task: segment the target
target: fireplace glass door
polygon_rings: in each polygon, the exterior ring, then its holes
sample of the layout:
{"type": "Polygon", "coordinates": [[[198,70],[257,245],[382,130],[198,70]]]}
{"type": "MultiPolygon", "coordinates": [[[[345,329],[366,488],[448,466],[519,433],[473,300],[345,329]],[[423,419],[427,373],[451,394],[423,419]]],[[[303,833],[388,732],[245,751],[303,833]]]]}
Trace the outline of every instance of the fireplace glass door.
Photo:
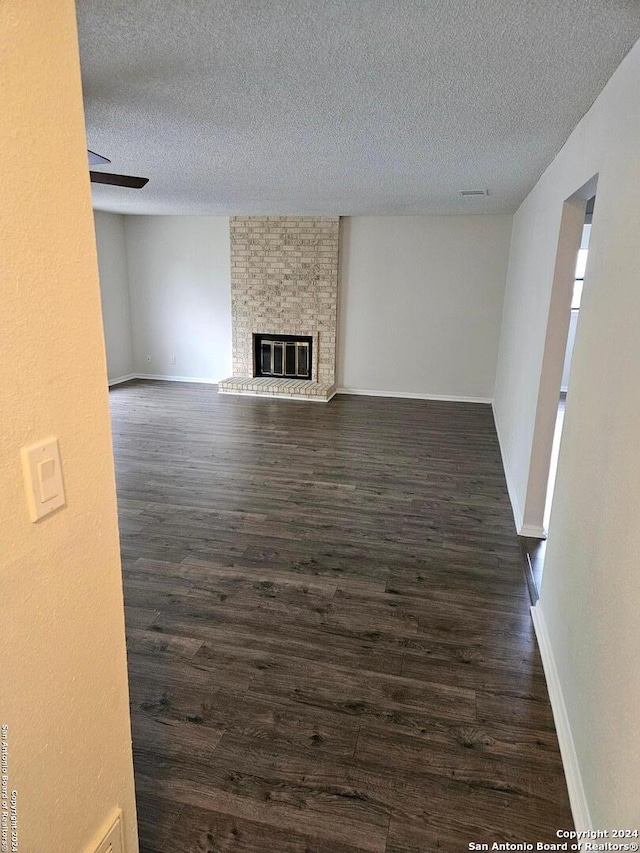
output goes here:
{"type": "Polygon", "coordinates": [[[310,343],[306,341],[286,341],[261,337],[259,345],[260,349],[259,355],[260,375],[289,378],[310,379],[310,343]]]}

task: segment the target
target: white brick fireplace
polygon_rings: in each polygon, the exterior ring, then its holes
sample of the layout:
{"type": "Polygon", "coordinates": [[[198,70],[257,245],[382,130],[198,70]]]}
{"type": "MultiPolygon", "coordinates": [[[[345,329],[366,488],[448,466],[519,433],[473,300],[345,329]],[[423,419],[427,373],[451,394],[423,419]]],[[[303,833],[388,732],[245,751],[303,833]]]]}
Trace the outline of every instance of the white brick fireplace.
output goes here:
{"type": "Polygon", "coordinates": [[[231,237],[231,279],[233,358],[233,376],[219,383],[219,392],[327,401],[335,394],[338,277],[339,217],[232,217],[230,221],[231,237]],[[293,338],[308,339],[311,364],[308,371],[301,369],[299,375],[289,358],[285,361],[284,353],[293,353],[290,342],[293,338]],[[269,362],[254,351],[255,335],[270,339],[277,357],[269,362]]]}

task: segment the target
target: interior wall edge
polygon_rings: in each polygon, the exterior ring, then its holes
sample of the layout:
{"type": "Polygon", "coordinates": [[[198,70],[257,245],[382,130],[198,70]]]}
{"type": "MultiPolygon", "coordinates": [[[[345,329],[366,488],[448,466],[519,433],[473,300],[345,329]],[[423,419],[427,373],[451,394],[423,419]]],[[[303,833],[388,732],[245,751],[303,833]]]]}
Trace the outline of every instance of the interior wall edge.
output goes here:
{"type": "Polygon", "coordinates": [[[134,370],[134,351],[133,326],[126,237],[126,218],[124,214],[93,210],[94,229],[98,261],[102,319],[109,380],[129,373],[134,370]]]}
{"type": "Polygon", "coordinates": [[[514,483],[509,464],[506,447],[502,435],[497,411],[495,401],[492,401],[492,412],[501,455],[503,469],[505,477],[509,498],[511,503],[516,531],[520,533],[523,523],[523,516],[518,499],[517,490],[514,483]]]}
{"type": "Polygon", "coordinates": [[[584,223],[588,193],[584,187],[592,187],[594,193],[597,175],[565,200],[562,207],[546,326],[546,330],[530,456],[524,508],[524,519],[526,524],[543,528],[547,492],[558,407],[569,329],[576,262],[584,223]]]}

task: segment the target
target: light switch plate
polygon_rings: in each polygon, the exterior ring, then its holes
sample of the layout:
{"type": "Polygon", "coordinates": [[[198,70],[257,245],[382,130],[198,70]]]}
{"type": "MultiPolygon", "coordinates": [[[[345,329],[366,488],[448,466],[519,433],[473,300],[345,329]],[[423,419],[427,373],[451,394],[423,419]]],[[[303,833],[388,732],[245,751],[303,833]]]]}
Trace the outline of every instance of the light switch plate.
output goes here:
{"type": "Polygon", "coordinates": [[[35,522],[65,504],[65,498],[58,442],[56,438],[49,438],[43,441],[28,447],[22,448],[21,453],[25,486],[31,521],[35,522]]]}

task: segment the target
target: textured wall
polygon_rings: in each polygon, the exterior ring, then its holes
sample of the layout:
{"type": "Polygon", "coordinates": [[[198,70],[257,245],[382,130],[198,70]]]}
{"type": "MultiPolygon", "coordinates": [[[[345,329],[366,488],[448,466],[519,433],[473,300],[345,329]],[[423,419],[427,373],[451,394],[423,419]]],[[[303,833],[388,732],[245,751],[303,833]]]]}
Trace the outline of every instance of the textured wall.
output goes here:
{"type": "Polygon", "coordinates": [[[338,275],[339,217],[232,217],[230,221],[231,245],[231,282],[233,337],[233,376],[244,377],[253,376],[252,333],[294,334],[311,335],[314,340],[314,381],[332,385],[335,381],[338,275]]]}
{"type": "Polygon", "coordinates": [[[74,0],[4,0],[0,5],[0,111],[8,129],[2,134],[0,228],[1,239],[2,331],[0,338],[0,663],[0,723],[9,726],[9,786],[18,790],[19,850],[58,853],[89,850],[94,835],[116,805],[123,809],[127,853],[137,851],[124,629],[124,618],[106,368],[76,30],[74,0]],[[20,447],[53,435],[59,440],[67,505],[34,524],[28,516],[20,462],[20,447]]]}

